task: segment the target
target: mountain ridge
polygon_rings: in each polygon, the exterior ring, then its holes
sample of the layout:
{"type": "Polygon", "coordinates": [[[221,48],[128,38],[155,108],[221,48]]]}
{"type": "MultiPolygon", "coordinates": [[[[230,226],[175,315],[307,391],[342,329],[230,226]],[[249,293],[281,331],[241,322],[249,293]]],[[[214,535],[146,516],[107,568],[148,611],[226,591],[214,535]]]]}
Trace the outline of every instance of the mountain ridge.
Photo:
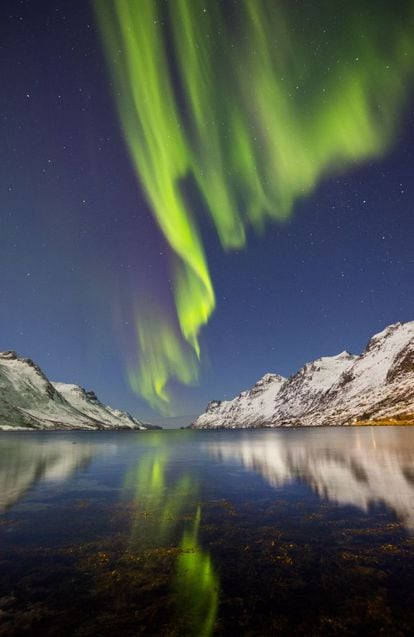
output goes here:
{"type": "Polygon", "coordinates": [[[371,337],[361,355],[354,355],[344,351],[334,356],[323,356],[306,364],[294,374],[278,384],[269,384],[264,401],[262,394],[255,397],[254,390],[265,378],[272,377],[283,378],[273,374],[266,374],[249,390],[242,392],[230,401],[210,401],[205,412],[192,423],[191,428],[252,428],[257,427],[347,425],[359,423],[376,423],[381,420],[414,423],[414,321],[406,323],[395,323],[371,337]]]}
{"type": "Polygon", "coordinates": [[[77,385],[50,381],[38,365],[29,358],[20,357],[12,350],[0,352],[0,430],[11,431],[15,430],[58,429],[126,429],[143,430],[157,428],[156,426],[145,424],[127,412],[115,409],[100,402],[95,393],[84,389],[77,385]]]}

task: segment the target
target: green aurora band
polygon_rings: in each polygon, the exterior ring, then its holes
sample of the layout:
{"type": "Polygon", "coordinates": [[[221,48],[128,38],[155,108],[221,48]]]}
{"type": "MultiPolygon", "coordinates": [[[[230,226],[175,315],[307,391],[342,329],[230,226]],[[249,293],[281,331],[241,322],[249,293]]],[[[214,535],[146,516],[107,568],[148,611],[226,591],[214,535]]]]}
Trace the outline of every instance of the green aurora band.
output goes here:
{"type": "Polygon", "coordinates": [[[333,2],[329,0],[294,2],[278,0],[241,0],[237,3],[208,0],[95,0],[94,6],[114,84],[114,91],[124,136],[141,185],[160,228],[172,251],[174,317],[155,312],[135,312],[139,363],[130,366],[128,373],[132,388],[143,395],[152,406],[167,413],[172,398],[166,384],[173,378],[190,385],[197,380],[200,354],[199,335],[215,308],[215,297],[199,226],[200,213],[209,215],[224,249],[244,247],[248,228],[262,232],[267,220],[284,220],[291,214],[295,201],[310,194],[325,176],[352,167],[359,162],[383,155],[395,136],[399,113],[405,102],[414,67],[414,6],[412,2],[333,2]],[[196,188],[199,197],[190,197],[196,188]]]}

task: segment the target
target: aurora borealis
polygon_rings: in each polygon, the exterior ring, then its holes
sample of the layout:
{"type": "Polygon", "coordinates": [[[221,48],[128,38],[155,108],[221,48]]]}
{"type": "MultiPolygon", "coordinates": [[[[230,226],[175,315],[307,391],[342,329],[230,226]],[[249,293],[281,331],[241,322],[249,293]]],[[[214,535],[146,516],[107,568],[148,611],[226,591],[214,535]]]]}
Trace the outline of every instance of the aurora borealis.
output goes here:
{"type": "Polygon", "coordinates": [[[83,3],[55,0],[17,2],[5,0],[2,25],[4,90],[0,107],[3,134],[1,188],[3,194],[1,312],[2,347],[37,360],[49,377],[94,388],[104,402],[125,408],[151,422],[160,412],[196,416],[211,398],[229,398],[270,370],[287,375],[321,354],[331,355],[345,349],[360,352],[369,336],[391,323],[414,318],[412,237],[413,231],[414,45],[413,2],[315,2],[274,0],[99,0],[83,3]]]}
{"type": "Polygon", "coordinates": [[[383,3],[363,6],[352,2],[337,7],[329,2],[291,4],[261,0],[233,2],[229,11],[226,3],[178,0],[169,3],[118,0],[94,3],[114,81],[114,89],[123,132],[138,177],[159,226],[171,249],[172,286],[176,316],[136,311],[135,319],[138,345],[138,368],[129,368],[130,384],[154,406],[166,410],[170,400],[166,385],[172,376],[187,384],[197,380],[198,370],[195,357],[200,357],[199,333],[215,309],[215,294],[200,228],[200,214],[208,214],[224,249],[244,247],[249,227],[263,231],[268,219],[285,220],[293,211],[295,202],[313,191],[321,179],[384,153],[397,131],[398,116],[413,78],[414,48],[412,33],[414,12],[412,7],[393,20],[395,8],[383,3]],[[189,183],[196,188],[199,198],[189,196],[189,183]],[[332,25],[329,37],[324,23],[332,25]]]}

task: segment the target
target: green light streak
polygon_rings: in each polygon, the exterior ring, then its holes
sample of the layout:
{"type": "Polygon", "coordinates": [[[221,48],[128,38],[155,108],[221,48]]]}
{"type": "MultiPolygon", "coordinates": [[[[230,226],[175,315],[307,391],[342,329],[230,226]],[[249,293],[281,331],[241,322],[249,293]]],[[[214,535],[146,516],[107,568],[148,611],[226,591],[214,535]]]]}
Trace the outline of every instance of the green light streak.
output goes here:
{"type": "Polygon", "coordinates": [[[197,503],[198,493],[198,484],[189,473],[183,473],[175,479],[167,479],[169,455],[168,450],[163,446],[159,436],[153,436],[154,449],[140,459],[136,467],[128,473],[124,485],[127,492],[132,490],[134,499],[138,507],[138,512],[133,523],[131,533],[131,544],[136,548],[149,543],[155,547],[170,545],[177,533],[182,535],[172,586],[172,596],[179,618],[180,626],[186,625],[185,634],[201,637],[208,637],[212,634],[218,611],[219,591],[219,582],[209,554],[202,549],[200,542],[201,506],[197,503]],[[145,519],[149,525],[150,529],[149,535],[145,534],[145,519]],[[145,517],[139,514],[145,509],[145,517]]]}
{"type": "MultiPolygon", "coordinates": [[[[136,317],[136,335],[141,355],[139,359],[138,368],[130,367],[127,372],[130,385],[134,391],[143,395],[152,406],[161,411],[167,412],[172,399],[166,387],[169,378],[175,378],[179,381],[188,385],[194,383],[198,377],[198,368],[196,355],[189,345],[181,340],[177,330],[174,326],[169,323],[168,318],[158,312],[140,312],[136,317]]],[[[181,293],[179,287],[177,294],[185,293],[183,289],[181,293]]],[[[191,280],[188,284],[191,290],[191,280]]],[[[191,305],[187,308],[191,312],[191,305]]],[[[202,307],[202,301],[198,307],[202,307]]],[[[185,273],[189,270],[184,268],[185,273]]]]}
{"type": "Polygon", "coordinates": [[[240,0],[230,17],[219,0],[174,0],[164,3],[153,0],[107,0],[94,3],[113,79],[116,99],[124,136],[142,187],[161,230],[176,257],[173,269],[173,295],[177,316],[148,317],[137,311],[139,362],[129,373],[131,386],[157,408],[167,410],[171,397],[165,386],[172,377],[188,385],[196,381],[200,330],[208,321],[215,306],[214,291],[196,217],[199,212],[185,195],[187,182],[195,183],[225,249],[244,246],[248,227],[262,231],[268,219],[283,220],[289,217],[297,200],[310,194],[324,177],[385,153],[396,134],[398,116],[414,73],[413,3],[402,3],[397,12],[390,2],[363,3],[352,1],[340,5],[327,0],[311,3],[269,2],[265,0],[240,0]]]}
{"type": "Polygon", "coordinates": [[[191,633],[199,637],[207,637],[212,634],[218,610],[218,600],[219,582],[214,570],[210,556],[201,549],[198,541],[199,529],[201,518],[201,509],[198,507],[192,529],[185,532],[180,546],[181,553],[177,561],[177,573],[175,585],[182,614],[191,616],[191,633]]]}
{"type": "MultiPolygon", "coordinates": [[[[154,454],[150,454],[139,461],[135,471],[129,474],[125,483],[125,488],[134,488],[134,497],[141,507],[145,505],[147,512],[156,515],[158,522],[156,532],[151,535],[152,542],[164,543],[168,541],[176,526],[178,521],[194,498],[197,486],[192,484],[188,474],[181,476],[179,480],[171,484],[167,484],[165,477],[168,459],[168,454],[162,450],[154,454]]],[[[139,534],[142,522],[138,517],[131,532],[133,538],[139,534]]]]}

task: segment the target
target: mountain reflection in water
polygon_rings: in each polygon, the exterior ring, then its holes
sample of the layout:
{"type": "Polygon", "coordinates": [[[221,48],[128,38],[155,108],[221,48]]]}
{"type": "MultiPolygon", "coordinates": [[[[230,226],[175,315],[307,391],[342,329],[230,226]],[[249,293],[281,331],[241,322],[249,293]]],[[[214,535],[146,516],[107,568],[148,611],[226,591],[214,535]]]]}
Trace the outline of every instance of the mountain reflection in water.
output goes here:
{"type": "Polygon", "coordinates": [[[323,637],[362,635],[366,637],[412,637],[414,624],[414,429],[399,427],[349,427],[240,431],[90,432],[0,434],[0,637],[22,637],[66,635],[76,637],[147,637],[227,637],[242,636],[323,637]]]}
{"type": "Polygon", "coordinates": [[[414,437],[409,429],[398,427],[378,427],[362,428],[355,427],[346,430],[326,429],[301,430],[302,435],[285,435],[289,432],[266,432],[260,436],[241,434],[233,440],[227,439],[204,444],[203,449],[217,459],[225,463],[237,461],[247,469],[260,473],[267,482],[277,489],[295,480],[303,481],[318,495],[340,505],[354,505],[367,512],[373,504],[382,504],[388,507],[410,531],[414,531],[414,437]]]}
{"type": "Polygon", "coordinates": [[[0,513],[5,511],[19,501],[34,484],[43,481],[52,483],[65,481],[71,474],[88,465],[99,449],[93,444],[75,444],[69,440],[56,440],[39,436],[37,441],[31,436],[24,434],[16,436],[7,435],[1,440],[0,449],[0,513]]]}

